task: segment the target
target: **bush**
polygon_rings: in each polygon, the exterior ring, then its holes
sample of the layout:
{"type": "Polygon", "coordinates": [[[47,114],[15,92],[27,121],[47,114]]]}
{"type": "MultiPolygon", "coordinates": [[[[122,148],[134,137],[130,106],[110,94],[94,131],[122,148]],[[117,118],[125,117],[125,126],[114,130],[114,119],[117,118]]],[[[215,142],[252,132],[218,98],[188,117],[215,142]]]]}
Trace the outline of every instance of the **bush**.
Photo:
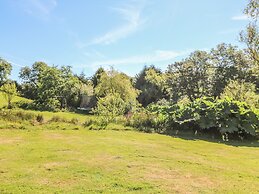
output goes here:
{"type": "Polygon", "coordinates": [[[129,126],[136,128],[141,131],[142,131],[150,133],[155,131],[155,115],[148,111],[144,109],[141,110],[136,112],[127,119],[126,125],[129,126]]]}
{"type": "Polygon", "coordinates": [[[50,122],[68,122],[68,120],[59,116],[53,116],[50,120],[50,122]]]}
{"type": "Polygon", "coordinates": [[[70,121],[70,123],[75,124],[75,125],[79,124],[79,120],[76,118],[72,118],[70,121]]]}
{"type": "Polygon", "coordinates": [[[123,116],[114,118],[114,121],[112,122],[108,120],[107,119],[107,118],[103,116],[100,116],[96,117],[88,117],[83,124],[83,126],[92,130],[110,129],[115,128],[112,130],[120,130],[125,129],[126,118],[124,117],[123,116]]]}
{"type": "Polygon", "coordinates": [[[93,119],[89,118],[87,118],[83,124],[84,127],[88,127],[94,123],[93,119]]]}
{"type": "Polygon", "coordinates": [[[99,117],[91,118],[86,118],[88,119],[84,122],[83,126],[86,127],[92,128],[97,129],[95,128],[101,129],[105,129],[108,124],[109,124],[109,120],[107,120],[107,118],[103,116],[97,116],[99,117]]]}
{"type": "Polygon", "coordinates": [[[210,98],[204,98],[200,99],[197,99],[193,102],[188,103],[184,105],[159,106],[155,105],[149,108],[150,111],[161,117],[160,121],[164,126],[168,130],[191,130],[195,132],[208,133],[213,134],[213,136],[221,135],[224,140],[228,140],[228,136],[234,139],[242,139],[256,136],[255,135],[256,131],[259,127],[258,118],[259,120],[259,114],[252,110],[246,103],[242,102],[235,101],[228,98],[217,100],[210,98]]]}
{"type": "Polygon", "coordinates": [[[43,115],[39,114],[36,116],[36,118],[37,122],[42,123],[43,123],[44,119],[43,115]]]}
{"type": "Polygon", "coordinates": [[[98,115],[103,116],[109,121],[107,122],[112,122],[117,116],[122,115],[124,114],[126,109],[126,105],[124,101],[120,98],[119,94],[115,93],[102,98],[99,98],[97,103],[97,107],[92,111],[98,115]]]}
{"type": "Polygon", "coordinates": [[[4,110],[0,110],[0,118],[4,120],[13,121],[15,122],[20,121],[33,121],[35,118],[35,114],[31,113],[29,113],[22,111],[16,111],[6,110],[2,109],[4,110]]]}
{"type": "Polygon", "coordinates": [[[222,94],[221,93],[221,98],[231,98],[234,100],[245,102],[250,106],[252,107],[259,108],[259,94],[256,93],[256,85],[252,83],[247,82],[231,81],[225,88],[222,94]]]}

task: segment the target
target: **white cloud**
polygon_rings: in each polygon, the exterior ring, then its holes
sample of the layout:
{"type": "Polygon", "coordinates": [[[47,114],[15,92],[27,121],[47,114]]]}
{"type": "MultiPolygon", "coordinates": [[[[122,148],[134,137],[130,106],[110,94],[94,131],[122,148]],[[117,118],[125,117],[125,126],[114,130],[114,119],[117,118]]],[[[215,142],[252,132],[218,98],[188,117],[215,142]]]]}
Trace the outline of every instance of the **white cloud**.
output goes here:
{"type": "Polygon", "coordinates": [[[142,9],[142,7],[141,7],[129,5],[119,8],[113,8],[113,10],[119,14],[123,19],[126,23],[108,32],[103,35],[92,40],[90,44],[110,44],[115,42],[121,39],[125,38],[131,34],[137,31],[145,22],[141,15],[142,9]]]}
{"type": "Polygon", "coordinates": [[[234,16],[230,19],[234,20],[239,21],[245,20],[248,20],[250,18],[246,15],[245,14],[241,15],[234,16]]]}
{"type": "Polygon", "coordinates": [[[119,65],[123,65],[140,64],[140,65],[149,63],[150,64],[152,63],[165,61],[172,60],[177,57],[182,56],[190,52],[189,51],[179,52],[178,52],[170,50],[157,50],[152,54],[148,55],[144,55],[134,56],[124,58],[108,60],[98,61],[93,62],[90,66],[94,69],[98,68],[100,66],[106,67],[119,65]]]}
{"type": "Polygon", "coordinates": [[[25,67],[25,65],[21,65],[16,63],[9,60],[8,61],[8,62],[15,66],[20,67],[25,67]]]}

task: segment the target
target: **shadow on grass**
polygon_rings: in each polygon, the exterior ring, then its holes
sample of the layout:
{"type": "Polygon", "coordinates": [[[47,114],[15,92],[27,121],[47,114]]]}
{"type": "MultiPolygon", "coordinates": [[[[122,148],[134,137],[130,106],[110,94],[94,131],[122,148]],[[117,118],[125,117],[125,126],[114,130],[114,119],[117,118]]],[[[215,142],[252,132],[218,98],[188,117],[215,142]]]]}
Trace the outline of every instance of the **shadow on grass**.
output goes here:
{"type": "Polygon", "coordinates": [[[259,149],[259,141],[258,139],[244,140],[233,140],[231,139],[227,141],[222,140],[222,138],[218,136],[212,138],[211,136],[204,134],[195,135],[190,133],[185,133],[177,134],[170,132],[172,133],[165,132],[167,133],[162,133],[163,135],[167,135],[172,137],[181,138],[181,139],[194,141],[201,140],[209,142],[224,144],[229,146],[240,147],[258,147],[259,149]]]}

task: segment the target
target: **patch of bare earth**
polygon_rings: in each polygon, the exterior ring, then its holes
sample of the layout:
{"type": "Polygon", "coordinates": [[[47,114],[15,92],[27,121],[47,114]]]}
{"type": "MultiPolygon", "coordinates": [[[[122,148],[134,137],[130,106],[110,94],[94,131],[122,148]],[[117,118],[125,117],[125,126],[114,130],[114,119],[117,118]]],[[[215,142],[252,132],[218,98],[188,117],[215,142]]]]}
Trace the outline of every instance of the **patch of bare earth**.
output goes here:
{"type": "Polygon", "coordinates": [[[46,163],[42,165],[46,170],[52,170],[56,169],[60,167],[65,167],[68,165],[66,163],[62,162],[48,162],[50,163],[46,163]]]}
{"type": "Polygon", "coordinates": [[[18,143],[23,141],[24,140],[20,137],[0,137],[0,144],[13,144],[18,143]]]}
{"type": "Polygon", "coordinates": [[[63,139],[66,137],[64,135],[53,133],[46,133],[44,136],[45,138],[55,140],[63,139]]]}
{"type": "Polygon", "coordinates": [[[186,174],[184,174],[176,170],[167,169],[163,169],[156,166],[151,166],[147,167],[147,172],[145,175],[145,179],[149,180],[153,182],[157,182],[160,186],[161,187],[165,188],[168,192],[173,193],[199,193],[202,191],[207,190],[207,191],[217,187],[217,184],[208,177],[204,176],[204,177],[194,175],[190,173],[186,174]]]}

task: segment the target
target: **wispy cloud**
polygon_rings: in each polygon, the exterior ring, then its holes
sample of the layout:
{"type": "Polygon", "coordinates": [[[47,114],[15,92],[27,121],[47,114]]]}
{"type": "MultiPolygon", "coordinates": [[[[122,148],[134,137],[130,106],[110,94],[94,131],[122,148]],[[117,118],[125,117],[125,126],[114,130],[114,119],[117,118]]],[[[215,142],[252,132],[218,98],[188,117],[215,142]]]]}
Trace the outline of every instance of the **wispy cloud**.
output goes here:
{"type": "Polygon", "coordinates": [[[7,53],[0,53],[0,56],[3,56],[3,60],[4,59],[10,63],[14,66],[19,67],[25,67],[24,63],[25,64],[28,64],[28,61],[17,57],[14,57],[14,56],[7,53]],[[19,61],[19,64],[16,62],[13,61],[19,61]]]}
{"type": "Polygon", "coordinates": [[[247,15],[243,14],[241,15],[234,16],[230,19],[237,21],[248,20],[249,18],[247,15]]]}
{"type": "Polygon", "coordinates": [[[21,0],[17,1],[18,4],[27,14],[40,16],[45,18],[49,16],[51,12],[57,5],[57,0],[21,0]]]}
{"type": "Polygon", "coordinates": [[[135,32],[144,24],[146,20],[142,18],[142,12],[143,6],[129,5],[128,5],[118,8],[111,8],[126,22],[121,26],[117,27],[113,30],[109,31],[101,36],[93,39],[90,43],[91,44],[110,44],[115,42],[126,37],[135,32]]]}
{"type": "Polygon", "coordinates": [[[140,64],[140,65],[145,64],[150,64],[152,63],[166,61],[175,59],[177,57],[186,55],[190,51],[176,52],[178,51],[166,50],[156,50],[153,54],[134,56],[123,58],[109,60],[97,61],[93,62],[90,66],[91,67],[94,69],[95,69],[101,66],[106,67],[119,65],[123,65],[140,64]]]}

